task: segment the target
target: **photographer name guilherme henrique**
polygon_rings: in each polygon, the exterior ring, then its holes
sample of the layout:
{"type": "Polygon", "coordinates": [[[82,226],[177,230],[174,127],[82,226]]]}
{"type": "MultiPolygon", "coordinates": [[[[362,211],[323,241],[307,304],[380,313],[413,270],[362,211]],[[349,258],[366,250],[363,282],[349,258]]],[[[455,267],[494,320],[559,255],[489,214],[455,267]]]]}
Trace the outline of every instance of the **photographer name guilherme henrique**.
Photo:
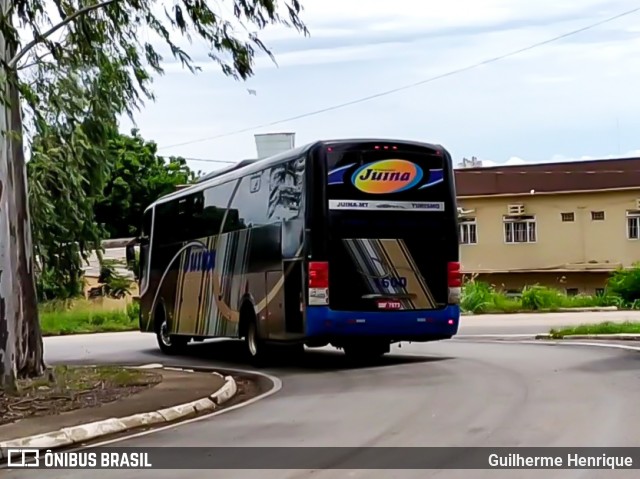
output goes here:
{"type": "Polygon", "coordinates": [[[550,468],[583,468],[587,469],[591,468],[600,469],[604,468],[611,469],[627,469],[633,467],[633,458],[628,456],[609,456],[605,454],[594,456],[585,456],[578,454],[569,454],[565,457],[561,456],[529,456],[516,453],[511,453],[506,455],[490,454],[488,459],[489,465],[493,468],[526,468],[539,469],[550,468]]]}

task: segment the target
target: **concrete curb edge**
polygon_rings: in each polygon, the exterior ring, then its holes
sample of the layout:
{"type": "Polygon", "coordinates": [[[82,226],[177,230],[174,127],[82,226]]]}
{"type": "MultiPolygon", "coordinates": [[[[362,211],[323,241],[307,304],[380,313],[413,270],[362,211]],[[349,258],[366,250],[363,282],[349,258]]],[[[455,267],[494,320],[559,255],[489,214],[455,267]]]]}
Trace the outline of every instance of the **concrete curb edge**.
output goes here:
{"type": "Polygon", "coordinates": [[[623,340],[636,341],[640,340],[640,334],[622,333],[617,333],[615,334],[592,334],[570,335],[559,337],[555,337],[550,334],[541,334],[535,335],[535,340],[586,340],[584,339],[593,340],[623,340]]]}
{"type": "MultiPolygon", "coordinates": [[[[71,427],[62,428],[56,431],[0,442],[0,460],[6,459],[5,449],[18,448],[55,449],[70,446],[116,433],[125,432],[135,428],[171,422],[199,413],[215,410],[235,396],[237,392],[237,385],[233,376],[223,376],[218,373],[212,373],[225,378],[223,386],[209,396],[193,401],[155,411],[140,413],[125,417],[113,418],[71,427]]],[[[150,369],[161,369],[177,371],[194,372],[192,370],[170,367],[165,367],[159,364],[151,364],[133,368],[150,369]]]]}
{"type": "Polygon", "coordinates": [[[510,316],[518,314],[539,314],[541,315],[551,313],[573,313],[596,312],[609,312],[624,311],[615,306],[595,306],[593,307],[558,308],[553,310],[549,309],[537,310],[520,310],[509,312],[474,313],[468,312],[461,312],[461,316],[474,316],[479,318],[483,316],[491,315],[510,316]]]}

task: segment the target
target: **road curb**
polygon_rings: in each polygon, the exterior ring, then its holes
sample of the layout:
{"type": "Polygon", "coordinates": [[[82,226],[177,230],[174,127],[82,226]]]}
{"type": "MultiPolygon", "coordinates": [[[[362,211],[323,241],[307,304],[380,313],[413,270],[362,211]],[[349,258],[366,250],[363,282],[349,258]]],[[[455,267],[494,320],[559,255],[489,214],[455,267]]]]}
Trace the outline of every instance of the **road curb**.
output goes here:
{"type": "Polygon", "coordinates": [[[541,334],[535,335],[535,340],[619,340],[640,341],[640,334],[622,333],[616,333],[614,334],[590,334],[557,336],[550,334],[541,334]]]}
{"type": "MultiPolygon", "coordinates": [[[[234,397],[237,392],[237,383],[231,375],[223,376],[218,373],[212,373],[224,377],[225,382],[219,389],[208,396],[197,400],[158,410],[135,414],[128,417],[112,418],[71,427],[62,428],[56,431],[0,442],[0,460],[6,459],[6,448],[23,448],[54,449],[71,446],[76,444],[141,427],[171,422],[204,412],[212,412],[234,397]]],[[[194,371],[172,367],[165,367],[160,364],[150,364],[134,368],[149,369],[162,369],[176,371],[194,371]]]]}
{"type": "Polygon", "coordinates": [[[522,310],[498,312],[483,313],[461,312],[461,316],[474,316],[478,318],[489,315],[494,316],[507,316],[527,314],[543,315],[551,313],[573,313],[596,312],[611,312],[626,311],[620,309],[616,306],[595,306],[593,307],[558,308],[556,309],[528,310],[522,310]]]}

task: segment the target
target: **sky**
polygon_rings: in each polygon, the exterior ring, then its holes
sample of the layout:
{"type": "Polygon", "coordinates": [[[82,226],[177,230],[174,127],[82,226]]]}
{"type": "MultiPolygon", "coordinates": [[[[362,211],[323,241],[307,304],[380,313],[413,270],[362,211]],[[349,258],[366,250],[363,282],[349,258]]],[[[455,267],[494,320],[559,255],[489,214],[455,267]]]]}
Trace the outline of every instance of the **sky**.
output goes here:
{"type": "MultiPolygon", "coordinates": [[[[263,32],[262,38],[276,56],[277,66],[265,56],[257,58],[255,76],[243,83],[222,74],[218,66],[208,61],[202,44],[187,46],[189,52],[204,70],[195,76],[176,63],[165,63],[166,74],[154,80],[155,99],[135,118],[143,136],[158,143],[160,154],[233,162],[256,156],[254,133],[295,132],[296,146],[318,140],[353,137],[380,137],[442,143],[457,161],[475,156],[486,166],[640,155],[640,12],[500,61],[351,106],[289,122],[205,141],[196,141],[308,113],[457,70],[592,24],[640,5],[626,0],[447,0],[302,0],[305,7],[302,17],[311,34],[306,37],[292,29],[273,27],[263,32]]],[[[192,168],[206,172],[226,165],[189,160],[192,168]]],[[[125,133],[134,125],[123,119],[121,128],[125,133]]]]}

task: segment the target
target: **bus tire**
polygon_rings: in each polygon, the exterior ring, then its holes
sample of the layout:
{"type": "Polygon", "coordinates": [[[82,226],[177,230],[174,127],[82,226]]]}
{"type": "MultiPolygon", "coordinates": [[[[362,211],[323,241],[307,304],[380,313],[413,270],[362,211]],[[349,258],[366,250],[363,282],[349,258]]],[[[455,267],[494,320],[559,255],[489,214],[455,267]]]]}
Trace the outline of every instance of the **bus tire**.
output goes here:
{"type": "Polygon", "coordinates": [[[168,322],[163,307],[159,307],[156,313],[155,322],[155,332],[158,345],[161,351],[165,354],[170,355],[174,355],[183,353],[189,341],[189,337],[168,334],[168,322]]]}
{"type": "Polygon", "coordinates": [[[250,362],[254,366],[259,367],[265,365],[269,355],[268,347],[260,337],[257,318],[251,307],[244,307],[242,313],[245,333],[244,336],[245,350],[250,362]]]}

